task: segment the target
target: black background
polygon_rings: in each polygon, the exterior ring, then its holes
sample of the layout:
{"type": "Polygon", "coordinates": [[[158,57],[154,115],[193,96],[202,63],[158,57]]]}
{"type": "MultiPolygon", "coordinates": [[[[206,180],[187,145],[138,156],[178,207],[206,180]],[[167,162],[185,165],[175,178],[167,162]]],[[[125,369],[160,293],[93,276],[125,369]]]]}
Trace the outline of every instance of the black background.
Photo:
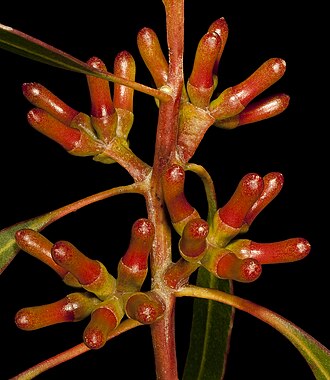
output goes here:
{"type": "MultiPolygon", "coordinates": [[[[291,96],[289,108],[278,117],[230,131],[211,128],[191,161],[205,166],[212,176],[217,190],[219,207],[226,202],[244,174],[254,172],[264,175],[272,170],[282,172],[286,181],[279,196],[260,214],[249,231],[248,237],[256,241],[269,242],[295,237],[305,237],[313,246],[308,257],[298,263],[264,266],[262,277],[253,284],[234,284],[234,293],[280,313],[330,348],[328,316],[329,283],[328,222],[327,139],[326,72],[322,66],[326,49],[322,10],[314,7],[287,14],[285,1],[269,6],[268,10],[252,7],[246,13],[236,5],[223,7],[220,2],[208,0],[199,5],[197,1],[185,1],[185,76],[189,76],[197,43],[212,22],[224,16],[229,26],[229,36],[219,69],[219,90],[241,82],[269,58],[282,57],[287,63],[287,70],[283,78],[269,89],[268,93],[284,92],[291,96]]],[[[26,113],[31,107],[20,91],[22,83],[35,81],[42,84],[75,109],[89,114],[89,97],[86,80],[83,75],[47,66],[0,50],[1,86],[1,148],[0,229],[52,210],[99,191],[131,182],[130,177],[117,165],[104,165],[91,159],[71,156],[53,142],[31,128],[26,121],[26,113]]],[[[0,22],[38,38],[84,61],[94,56],[101,58],[111,72],[116,53],[126,49],[136,58],[138,82],[153,85],[139,55],[136,44],[136,33],[146,25],[157,32],[166,52],[164,6],[160,0],[102,5],[98,3],[68,9],[66,4],[52,3],[45,8],[31,4],[25,7],[12,2],[1,10],[0,22]]],[[[14,324],[14,315],[22,307],[53,302],[71,292],[49,268],[21,252],[0,277],[1,301],[0,305],[1,349],[0,379],[8,379],[23,370],[80,342],[86,322],[59,325],[32,332],[19,331],[14,324]]],[[[126,250],[131,224],[138,218],[146,215],[142,199],[136,196],[122,196],[91,205],[47,227],[44,234],[52,241],[69,240],[90,257],[101,260],[114,275],[119,258],[126,250]]],[[[313,376],[305,361],[288,340],[264,323],[245,313],[237,311],[232,335],[231,348],[225,380],[256,379],[289,379],[312,380],[313,376]]],[[[39,376],[40,379],[77,378],[155,379],[151,342],[148,328],[142,327],[113,340],[100,351],[87,353],[39,376]]],[[[135,122],[130,135],[131,148],[147,162],[152,163],[157,113],[154,100],[143,94],[136,93],[134,106],[135,122]]],[[[191,300],[178,299],[177,308],[178,365],[181,376],[188,344],[191,315],[191,300]]],[[[203,212],[205,206],[201,184],[192,176],[188,176],[187,195],[193,204],[203,212]]]]}

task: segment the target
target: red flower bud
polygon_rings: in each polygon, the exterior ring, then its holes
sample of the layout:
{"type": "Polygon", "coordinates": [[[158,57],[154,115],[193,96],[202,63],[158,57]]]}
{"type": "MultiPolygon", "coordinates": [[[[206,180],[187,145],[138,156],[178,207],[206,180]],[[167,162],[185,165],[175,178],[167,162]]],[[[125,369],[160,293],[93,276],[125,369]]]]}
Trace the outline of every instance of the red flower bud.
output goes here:
{"type": "Polygon", "coordinates": [[[97,298],[93,297],[88,293],[73,293],[60,300],[50,304],[24,308],[17,312],[15,319],[15,323],[20,329],[27,330],[34,330],[59,323],[80,321],[88,316],[100,301],[97,298]]]}
{"type": "Polygon", "coordinates": [[[217,268],[217,274],[219,278],[230,279],[240,282],[252,282],[259,278],[261,274],[262,270],[261,264],[257,260],[250,258],[240,260],[233,254],[228,253],[221,258],[218,263],[217,268]]]}
{"type": "Polygon", "coordinates": [[[284,178],[282,174],[278,172],[271,172],[263,177],[263,181],[264,185],[263,190],[260,196],[248,211],[245,217],[246,226],[250,226],[259,213],[277,196],[283,187],[284,182],[284,178]]]}
{"type": "Polygon", "coordinates": [[[209,88],[213,87],[213,68],[215,64],[219,51],[221,47],[221,38],[218,33],[214,32],[207,32],[201,39],[199,43],[197,48],[193,67],[188,83],[197,88],[209,88]]]}
{"type": "MultiPolygon", "coordinates": [[[[133,81],[135,80],[136,67],[134,59],[130,53],[126,51],[121,51],[123,52],[118,53],[115,59],[114,64],[114,75],[123,78],[133,81]]],[[[114,90],[113,103],[115,108],[124,109],[131,112],[133,111],[133,100],[134,90],[126,86],[116,83],[114,83],[114,90]]]]}
{"type": "Polygon", "coordinates": [[[30,229],[21,229],[16,232],[15,237],[16,242],[21,249],[27,253],[43,262],[55,271],[63,280],[67,285],[75,287],[81,287],[81,285],[75,277],[67,270],[58,265],[53,259],[51,254],[51,250],[53,245],[54,244],[37,231],[30,229]]]}
{"type": "Polygon", "coordinates": [[[143,60],[151,74],[157,88],[158,88],[166,84],[168,76],[168,63],[163,53],[157,36],[155,32],[151,28],[143,27],[139,32],[137,36],[137,42],[140,54],[143,60]]]}
{"type": "MultiPolygon", "coordinates": [[[[91,102],[91,112],[92,116],[99,118],[105,117],[110,115],[114,113],[114,108],[110,92],[110,88],[109,83],[107,80],[91,75],[87,75],[87,80],[90,94],[91,102]]],[[[106,72],[108,70],[102,60],[96,57],[92,57],[86,62],[90,66],[106,72]]]]}
{"type": "Polygon", "coordinates": [[[151,221],[145,218],[141,218],[136,221],[133,225],[131,231],[131,237],[129,246],[125,254],[122,258],[122,262],[128,267],[138,271],[141,270],[147,269],[148,265],[148,256],[151,250],[154,237],[155,230],[153,225],[151,221]]]}
{"type": "Polygon", "coordinates": [[[96,260],[92,260],[86,256],[70,243],[66,241],[59,241],[53,245],[51,253],[53,258],[56,263],[66,269],[74,275],[85,289],[92,292],[97,295],[100,299],[104,299],[111,295],[115,289],[115,279],[107,271],[103,264],[96,260]]]}
{"type": "Polygon", "coordinates": [[[179,242],[179,246],[180,252],[183,258],[188,261],[196,261],[200,260],[204,253],[207,247],[207,243],[206,239],[209,231],[208,223],[204,220],[200,218],[196,218],[189,221],[185,226],[183,230],[182,236],[179,242]]]}
{"type": "Polygon", "coordinates": [[[267,61],[258,68],[251,76],[241,83],[235,86],[229,88],[220,94],[218,98],[211,102],[210,107],[211,114],[217,119],[219,120],[234,116],[243,111],[244,108],[256,97],[281,78],[284,74],[286,68],[286,64],[284,60],[277,58],[272,58],[267,61]]]}
{"type": "Polygon", "coordinates": [[[89,122],[86,125],[86,119],[83,114],[79,114],[74,118],[69,127],[61,122],[42,109],[34,108],[28,112],[27,117],[29,124],[38,131],[58,143],[71,154],[79,156],[83,156],[96,155],[104,150],[104,146],[96,138],[91,130],[92,128],[89,122]]]}
{"type": "Polygon", "coordinates": [[[165,310],[164,305],[159,298],[151,292],[144,293],[136,293],[129,297],[126,304],[126,313],[129,318],[136,320],[143,324],[152,324],[163,316],[165,310]]]}
{"type": "Polygon", "coordinates": [[[136,221],[132,226],[130,244],[125,254],[121,259],[118,265],[117,286],[117,291],[139,291],[146,277],[148,268],[148,259],[152,246],[155,231],[152,222],[147,219],[141,218],[136,221]]]}
{"type": "Polygon", "coordinates": [[[244,176],[239,183],[234,193],[230,199],[223,207],[218,210],[218,216],[223,222],[232,227],[237,228],[241,227],[248,212],[256,201],[260,196],[263,190],[264,185],[263,180],[259,175],[254,173],[251,173],[244,176]]]}
{"type": "Polygon", "coordinates": [[[69,126],[72,120],[79,112],[78,112],[67,105],[57,97],[51,92],[39,83],[24,83],[22,86],[23,95],[35,106],[42,109],[48,113],[62,123],[69,126]]]}
{"type": "Polygon", "coordinates": [[[169,212],[170,216],[172,222],[174,227],[181,236],[182,232],[185,225],[189,220],[199,217],[197,212],[190,204],[187,200],[184,193],[184,189],[185,173],[184,169],[180,165],[174,164],[165,171],[162,179],[163,185],[164,196],[165,202],[169,212]]]}
{"type": "Polygon", "coordinates": [[[309,242],[302,238],[293,238],[285,240],[271,243],[258,243],[245,239],[239,239],[230,243],[226,248],[232,251],[241,259],[250,258],[258,260],[262,264],[272,264],[292,262],[300,260],[307,256],[309,253],[311,248],[309,242]]]}
{"type": "Polygon", "coordinates": [[[117,319],[112,310],[104,307],[100,307],[93,312],[91,316],[91,320],[87,326],[85,330],[83,335],[84,343],[91,349],[98,349],[104,346],[106,342],[110,332],[116,328],[117,324],[117,319]]]}
{"type": "Polygon", "coordinates": [[[41,234],[38,232],[31,229],[21,229],[16,232],[15,237],[16,242],[22,250],[43,262],[51,268],[56,272],[63,278],[64,278],[68,271],[57,264],[53,259],[51,255],[51,251],[53,243],[41,234]]]}
{"type": "Polygon", "coordinates": [[[254,173],[251,173],[244,176],[239,183],[234,193],[230,199],[222,208],[218,209],[213,218],[208,239],[211,243],[219,247],[225,247],[229,242],[232,239],[240,232],[245,222],[245,218],[247,213],[255,202],[259,197],[263,189],[263,179],[258,175],[254,173]]]}
{"type": "Polygon", "coordinates": [[[289,95],[282,94],[278,94],[247,105],[247,106],[243,111],[236,115],[222,120],[217,120],[214,124],[215,126],[226,129],[233,129],[239,126],[256,122],[264,120],[278,115],[284,111],[288,107],[290,99],[289,95]]]}
{"type": "Polygon", "coordinates": [[[27,116],[29,124],[34,128],[40,132],[61,145],[65,150],[70,151],[76,148],[80,143],[81,137],[81,133],[78,129],[72,128],[63,123],[49,114],[45,111],[39,108],[34,108],[28,112],[27,116]]]}
{"type": "Polygon", "coordinates": [[[98,349],[104,346],[110,334],[119,324],[124,314],[123,308],[121,302],[118,298],[113,298],[101,304],[91,315],[91,319],[89,323],[85,329],[83,335],[84,343],[91,349],[98,349]]]}
{"type": "Polygon", "coordinates": [[[213,69],[213,74],[217,76],[219,63],[228,37],[228,26],[224,18],[223,17],[214,21],[210,26],[208,30],[208,32],[215,32],[220,36],[221,40],[221,45],[219,50],[218,55],[215,61],[213,69]]]}
{"type": "Polygon", "coordinates": [[[257,279],[261,274],[262,268],[260,263],[256,260],[251,258],[241,259],[237,257],[234,253],[229,250],[225,248],[217,248],[215,247],[208,250],[203,258],[202,257],[201,263],[204,267],[218,278],[234,280],[240,282],[251,282],[257,279]]]}
{"type": "MultiPolygon", "coordinates": [[[[109,82],[106,80],[91,75],[87,75],[87,81],[88,83],[91,101],[91,118],[92,124],[99,138],[107,143],[115,136],[117,121],[117,117],[111,96],[109,82]]],[[[87,62],[89,65],[100,70],[107,71],[105,64],[97,57],[92,57],[87,62]]]]}
{"type": "Polygon", "coordinates": [[[187,83],[187,91],[192,104],[196,105],[198,107],[203,108],[207,107],[214,90],[214,83],[213,72],[221,46],[221,38],[217,32],[208,32],[203,36],[198,45],[191,75],[187,83]]]}

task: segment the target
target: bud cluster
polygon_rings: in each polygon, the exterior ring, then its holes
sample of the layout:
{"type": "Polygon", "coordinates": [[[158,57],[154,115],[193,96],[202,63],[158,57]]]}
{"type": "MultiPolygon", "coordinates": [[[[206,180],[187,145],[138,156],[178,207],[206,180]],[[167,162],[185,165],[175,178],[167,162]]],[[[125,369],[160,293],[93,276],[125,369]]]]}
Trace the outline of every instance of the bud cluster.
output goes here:
{"type": "MultiPolygon", "coordinates": [[[[278,115],[288,107],[290,97],[282,93],[255,100],[258,96],[281,78],[286,71],[286,64],[284,60],[279,58],[270,58],[245,80],[238,84],[216,93],[218,86],[218,68],[228,37],[228,25],[223,17],[213,22],[198,43],[191,72],[186,84],[183,88],[180,115],[180,127],[177,139],[177,151],[182,163],[187,163],[196,150],[208,128],[212,125],[226,129],[232,129],[239,126],[256,122],[278,115]]],[[[159,88],[167,84],[169,65],[161,49],[158,37],[152,29],[143,27],[138,34],[137,40],[140,53],[154,81],[155,85],[159,88]]]]}
{"type": "Polygon", "coordinates": [[[58,274],[67,285],[77,288],[75,292],[68,295],[62,299],[46,305],[27,307],[18,311],[15,318],[16,325],[23,330],[34,330],[58,323],[79,321],[90,316],[90,320],[85,329],[83,335],[84,343],[91,349],[101,348],[106,342],[110,334],[120,323],[125,316],[138,321],[142,324],[150,324],[161,318],[164,312],[163,301],[151,291],[147,292],[141,292],[141,288],[147,276],[148,268],[148,259],[153,243],[155,230],[150,220],[145,218],[140,218],[133,225],[131,231],[131,238],[127,250],[118,263],[117,277],[112,276],[100,261],[91,259],[68,241],[58,241],[53,243],[40,233],[31,229],[22,229],[17,231],[15,235],[16,243],[22,250],[45,263],[58,274]]]}
{"type": "MultiPolygon", "coordinates": [[[[108,80],[91,75],[87,75],[87,82],[89,90],[91,103],[91,116],[75,110],[66,104],[50,91],[39,83],[24,83],[22,87],[23,94],[35,107],[28,112],[27,118],[30,125],[37,130],[59,144],[72,155],[83,156],[93,156],[94,160],[106,163],[114,163],[118,154],[126,155],[130,152],[127,138],[133,123],[133,98],[134,90],[121,84],[115,83],[112,97],[108,80]],[[111,149],[112,142],[115,147],[111,149]]],[[[114,75],[129,80],[135,81],[135,61],[128,51],[122,51],[115,57],[114,66],[114,75]]],[[[93,68],[106,73],[107,69],[102,60],[96,57],[92,57],[86,63],[93,68]]]]}
{"type": "Polygon", "coordinates": [[[290,262],[299,260],[305,257],[310,251],[310,245],[304,238],[293,238],[271,243],[260,243],[245,239],[237,238],[237,235],[247,232],[250,226],[258,214],[275,198],[282,188],[283,184],[283,177],[281,173],[275,172],[269,173],[263,177],[255,173],[249,173],[242,178],[231,197],[223,207],[217,209],[208,222],[202,219],[195,208],[190,204],[184,192],[185,172],[183,167],[177,164],[173,164],[166,169],[163,176],[163,188],[165,201],[174,229],[180,234],[179,247],[181,259],[169,267],[165,276],[168,286],[176,288],[187,282],[189,277],[201,265],[218,278],[227,279],[243,282],[251,282],[260,277],[262,270],[262,264],[269,264],[290,262]]]}

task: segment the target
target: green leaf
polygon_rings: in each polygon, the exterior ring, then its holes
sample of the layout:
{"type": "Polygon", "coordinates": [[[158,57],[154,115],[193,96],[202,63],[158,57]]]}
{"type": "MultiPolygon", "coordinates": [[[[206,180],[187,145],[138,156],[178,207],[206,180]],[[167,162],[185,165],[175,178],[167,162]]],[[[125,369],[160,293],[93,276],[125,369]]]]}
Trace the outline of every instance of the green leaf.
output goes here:
{"type": "Polygon", "coordinates": [[[0,231],[0,275],[2,273],[14,258],[20,249],[16,243],[15,238],[15,232],[21,229],[28,228],[38,231],[42,230],[45,227],[51,222],[54,217],[54,213],[51,212],[16,224],[15,224],[0,231]]]}
{"type": "MultiPolygon", "coordinates": [[[[183,376],[183,380],[219,380],[223,378],[224,374],[233,322],[234,312],[233,308],[224,304],[209,300],[194,299],[192,326],[190,336],[190,344],[183,376]]],[[[230,281],[218,279],[202,267],[198,270],[197,285],[206,288],[213,288],[228,293],[232,293],[232,285],[230,281]]]]}
{"type": "Polygon", "coordinates": [[[317,380],[330,380],[330,352],[327,348],[314,338],[296,325],[275,313],[268,311],[266,313],[266,319],[264,315],[259,319],[262,319],[283,334],[295,346],[305,359],[310,367],[314,375],[317,380]]]}
{"type": "Polygon", "coordinates": [[[89,65],[86,63],[50,45],[20,31],[0,23],[0,48],[21,56],[55,67],[101,78],[112,82],[121,84],[150,95],[162,100],[169,100],[170,96],[164,92],[124,78],[119,77],[106,71],[102,71],[89,65]]]}
{"type": "MultiPolygon", "coordinates": [[[[330,380],[330,350],[323,345],[313,337],[295,324],[278,314],[264,307],[247,300],[225,292],[200,286],[188,286],[179,291],[176,296],[187,296],[210,300],[225,304],[248,313],[266,323],[275,329],[288,339],[297,349],[304,358],[310,367],[316,379],[317,380],[330,380]]],[[[186,377],[186,380],[207,378],[208,380],[217,378],[211,375],[197,377],[194,375],[191,377],[186,377]]],[[[218,360],[215,356],[213,360],[218,360]]]]}
{"type": "MultiPolygon", "coordinates": [[[[36,61],[64,69],[105,78],[107,75],[92,67],[86,63],[58,49],[22,32],[7,26],[0,24],[0,48],[36,61]]],[[[113,77],[109,73],[109,79],[113,77]]]]}

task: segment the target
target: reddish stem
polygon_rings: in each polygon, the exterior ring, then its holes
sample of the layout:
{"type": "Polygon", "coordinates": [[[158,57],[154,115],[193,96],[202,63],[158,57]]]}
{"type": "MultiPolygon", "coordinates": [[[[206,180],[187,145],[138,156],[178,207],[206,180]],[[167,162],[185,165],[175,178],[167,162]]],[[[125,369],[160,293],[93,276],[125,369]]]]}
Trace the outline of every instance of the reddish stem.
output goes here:
{"type": "Polygon", "coordinates": [[[164,0],[166,19],[167,40],[169,55],[169,72],[167,86],[172,98],[167,103],[160,102],[153,169],[149,196],[147,201],[149,216],[155,227],[155,237],[151,259],[151,271],[153,278],[153,288],[160,291],[165,303],[166,311],[162,319],[151,325],[151,331],[155,358],[156,374],[157,380],[174,380],[178,378],[174,328],[174,314],[175,298],[167,293],[163,277],[166,269],[171,263],[171,237],[170,228],[163,207],[164,201],[161,180],[164,168],[170,161],[174,159],[179,122],[179,110],[183,84],[183,51],[184,29],[184,0],[164,0]]]}

